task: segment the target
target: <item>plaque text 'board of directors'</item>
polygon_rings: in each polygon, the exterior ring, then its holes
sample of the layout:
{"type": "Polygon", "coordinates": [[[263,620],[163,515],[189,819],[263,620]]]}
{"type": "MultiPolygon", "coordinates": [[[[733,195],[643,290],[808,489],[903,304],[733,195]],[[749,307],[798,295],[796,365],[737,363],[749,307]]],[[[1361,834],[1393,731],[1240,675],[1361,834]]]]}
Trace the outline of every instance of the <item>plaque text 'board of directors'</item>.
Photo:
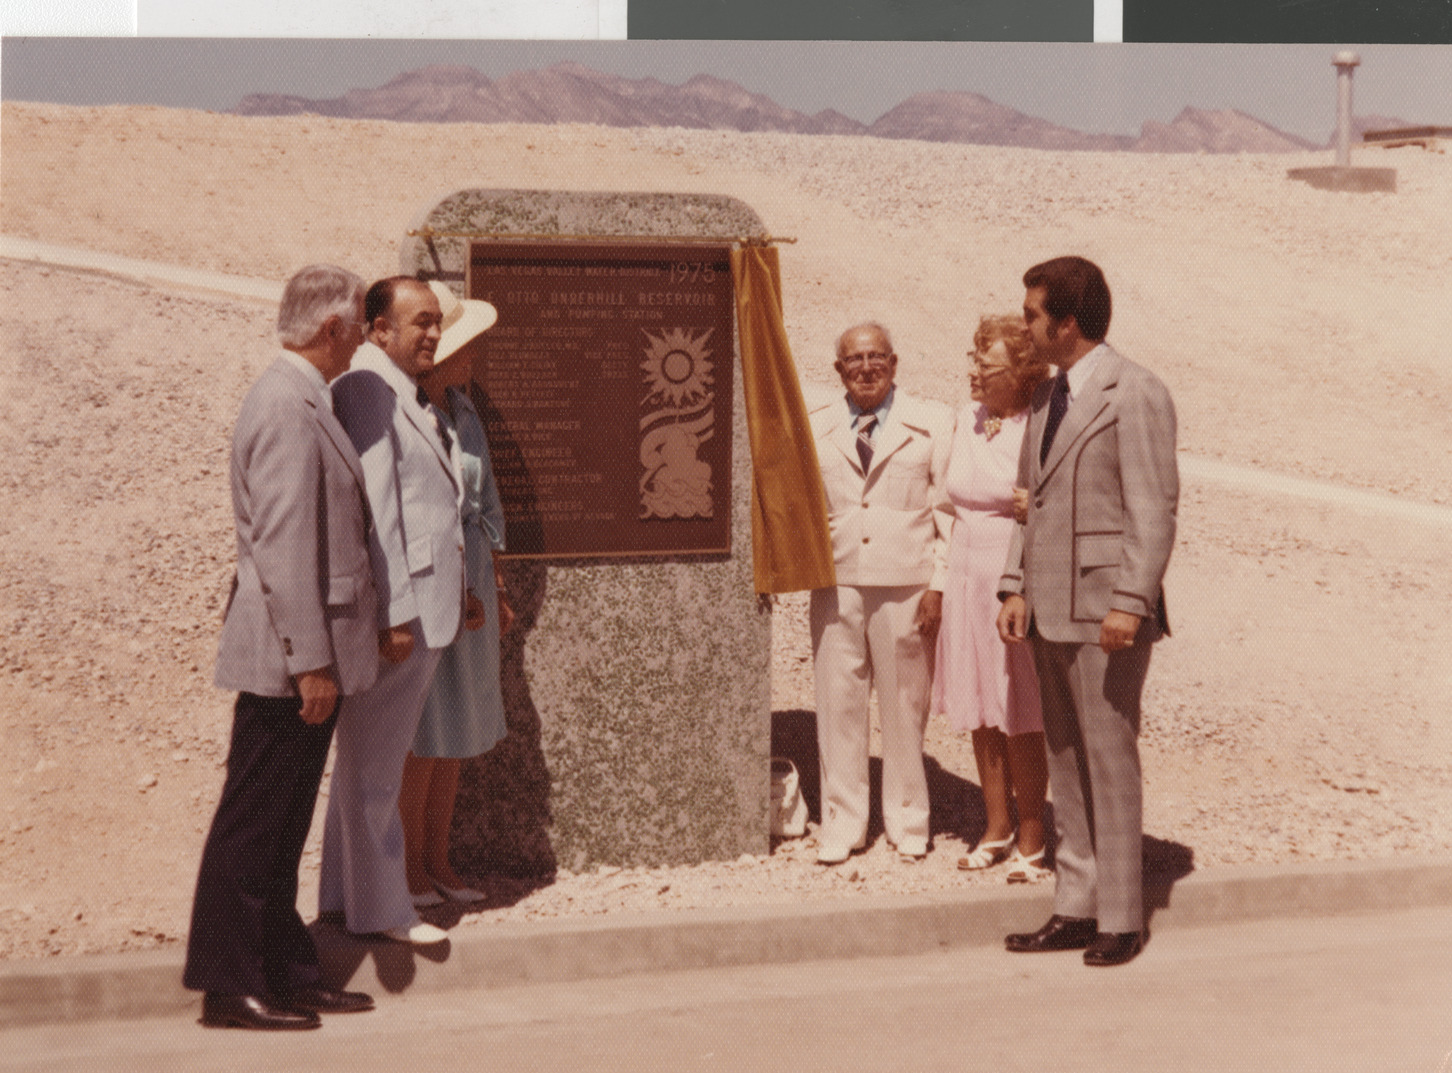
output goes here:
{"type": "Polygon", "coordinates": [[[475,378],[483,389],[488,440],[507,525],[508,556],[572,557],[724,553],[729,551],[734,333],[734,296],[727,247],[491,242],[472,243],[467,284],[469,297],[490,301],[500,313],[497,324],[476,342],[475,378]]]}

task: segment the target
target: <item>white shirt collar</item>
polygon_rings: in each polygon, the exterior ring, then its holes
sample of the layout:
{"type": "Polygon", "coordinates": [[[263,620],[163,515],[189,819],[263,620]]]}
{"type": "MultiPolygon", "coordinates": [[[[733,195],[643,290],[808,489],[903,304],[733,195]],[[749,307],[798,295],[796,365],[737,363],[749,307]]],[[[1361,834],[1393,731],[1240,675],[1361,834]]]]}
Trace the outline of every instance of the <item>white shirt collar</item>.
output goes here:
{"type": "Polygon", "coordinates": [[[1070,400],[1077,398],[1089,380],[1107,349],[1106,345],[1102,342],[1083,356],[1068,369],[1067,376],[1070,400]]]}
{"type": "Polygon", "coordinates": [[[357,350],[349,370],[365,369],[376,373],[383,378],[400,398],[406,399],[413,406],[418,407],[417,396],[419,386],[414,378],[398,367],[382,349],[370,342],[366,342],[357,350]]]}

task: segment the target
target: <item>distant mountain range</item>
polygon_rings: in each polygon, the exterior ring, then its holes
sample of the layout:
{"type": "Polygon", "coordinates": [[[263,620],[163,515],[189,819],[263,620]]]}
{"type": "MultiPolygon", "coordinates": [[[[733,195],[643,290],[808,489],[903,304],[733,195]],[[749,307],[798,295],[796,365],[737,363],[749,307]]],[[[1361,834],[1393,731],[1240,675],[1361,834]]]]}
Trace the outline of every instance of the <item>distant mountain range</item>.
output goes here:
{"type": "MultiPolygon", "coordinates": [[[[1292,152],[1325,147],[1278,129],[1254,117],[1235,110],[1205,110],[1187,107],[1169,124],[1147,121],[1138,136],[1083,133],[1015,110],[974,93],[945,91],[916,93],[868,126],[830,109],[810,115],[788,109],[729,80],[701,74],[676,87],[651,78],[633,80],[599,72],[575,63],[562,63],[541,70],[517,72],[493,81],[470,67],[431,66],[404,73],[381,87],[352,90],[330,101],[271,94],[248,95],[232,110],[234,114],[253,116],[317,115],[410,122],[581,123],[623,127],[673,127],[760,132],[856,135],[937,142],[1027,147],[1044,149],[1158,152],[1292,152]]],[[[1398,118],[1361,116],[1358,129],[1408,125],[1398,118]]]]}

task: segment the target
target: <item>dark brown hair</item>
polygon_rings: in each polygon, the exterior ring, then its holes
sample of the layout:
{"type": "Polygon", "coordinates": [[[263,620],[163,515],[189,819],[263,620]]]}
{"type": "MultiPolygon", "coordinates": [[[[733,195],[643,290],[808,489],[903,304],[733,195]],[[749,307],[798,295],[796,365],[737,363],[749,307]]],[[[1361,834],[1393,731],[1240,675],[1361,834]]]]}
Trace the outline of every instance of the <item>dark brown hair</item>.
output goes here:
{"type": "Polygon", "coordinates": [[[1041,288],[1045,290],[1044,307],[1049,316],[1058,321],[1071,315],[1075,318],[1081,336],[1088,341],[1101,342],[1107,334],[1111,317],[1111,295],[1103,273],[1094,263],[1077,256],[1064,256],[1041,263],[1029,269],[1022,279],[1027,289],[1041,288]]]}

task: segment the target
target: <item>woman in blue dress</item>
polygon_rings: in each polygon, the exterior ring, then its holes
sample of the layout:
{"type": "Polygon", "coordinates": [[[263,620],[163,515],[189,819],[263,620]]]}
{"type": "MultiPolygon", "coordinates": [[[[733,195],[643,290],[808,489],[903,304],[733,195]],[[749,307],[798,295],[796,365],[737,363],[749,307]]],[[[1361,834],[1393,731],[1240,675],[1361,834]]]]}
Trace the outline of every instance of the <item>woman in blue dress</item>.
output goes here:
{"type": "Polygon", "coordinates": [[[493,554],[505,548],[505,524],[482,421],[468,395],[474,357],[481,349],[473,342],[494,323],[497,313],[487,301],[459,300],[445,284],[432,282],[445,319],[433,369],[418,378],[451,444],[451,453],[461,484],[468,592],[464,629],[442,657],[405,766],[400,802],[405,834],[405,859],[409,889],[416,907],[481,900],[485,895],[470,888],[451,868],[449,839],[461,760],[488,752],[506,733],[499,672],[499,636],[510,628],[514,619],[493,554]]]}

